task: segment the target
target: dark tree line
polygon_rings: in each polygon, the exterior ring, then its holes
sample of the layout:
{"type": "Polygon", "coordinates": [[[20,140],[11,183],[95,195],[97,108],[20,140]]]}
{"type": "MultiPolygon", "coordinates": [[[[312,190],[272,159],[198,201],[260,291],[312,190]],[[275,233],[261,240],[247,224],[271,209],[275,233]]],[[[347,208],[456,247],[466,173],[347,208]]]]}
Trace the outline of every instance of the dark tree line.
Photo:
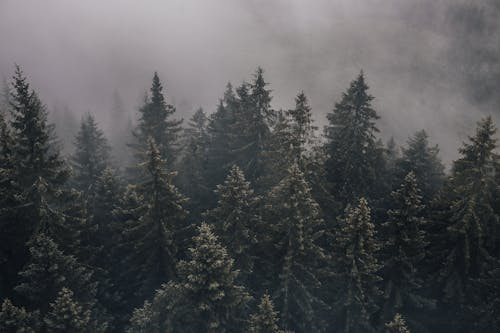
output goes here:
{"type": "MultiPolygon", "coordinates": [[[[392,140],[385,144],[378,138],[377,115],[363,72],[348,87],[327,117],[323,138],[317,132],[306,95],[300,91],[291,110],[274,110],[271,104],[272,97],[262,69],[258,68],[252,79],[235,88],[229,83],[214,113],[208,115],[200,108],[183,128],[183,120],[175,118],[175,108],[168,103],[158,74],[154,75],[151,90],[139,112],[136,127],[120,136],[127,139],[129,157],[118,161],[112,159],[112,147],[91,114],[85,115],[75,136],[73,155],[62,157],[54,129],[47,121],[48,111],[18,67],[0,116],[0,227],[0,332],[250,332],[254,333],[301,332],[500,332],[500,287],[499,160],[495,126],[490,116],[479,121],[475,132],[464,142],[450,171],[446,173],[437,146],[432,146],[424,129],[411,136],[402,148],[392,140]]],[[[119,156],[126,151],[121,141],[119,156]]]]}

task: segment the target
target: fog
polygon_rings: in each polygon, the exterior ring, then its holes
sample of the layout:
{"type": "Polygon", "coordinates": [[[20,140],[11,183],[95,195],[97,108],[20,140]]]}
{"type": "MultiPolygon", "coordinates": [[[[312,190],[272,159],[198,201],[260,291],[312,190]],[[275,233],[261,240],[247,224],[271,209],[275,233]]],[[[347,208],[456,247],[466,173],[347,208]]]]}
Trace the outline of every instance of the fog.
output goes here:
{"type": "Polygon", "coordinates": [[[457,156],[456,149],[472,130],[475,122],[486,113],[499,117],[500,65],[498,58],[500,34],[500,7],[497,0],[485,0],[479,4],[467,5],[465,1],[397,0],[251,0],[196,1],[192,0],[86,0],[0,0],[0,75],[8,79],[12,75],[14,63],[20,64],[50,110],[68,108],[78,118],[85,112],[93,112],[105,128],[113,129],[109,113],[113,104],[113,93],[118,92],[132,118],[149,86],[153,71],[157,71],[165,84],[167,97],[177,108],[180,117],[187,118],[199,105],[209,112],[214,110],[228,80],[235,84],[250,77],[257,66],[262,66],[273,93],[273,105],[275,109],[291,107],[296,93],[303,89],[310,99],[314,114],[320,126],[351,80],[363,69],[366,74],[380,117],[379,126],[384,140],[393,135],[400,145],[415,131],[424,128],[441,148],[443,159],[448,162],[457,156]]]}

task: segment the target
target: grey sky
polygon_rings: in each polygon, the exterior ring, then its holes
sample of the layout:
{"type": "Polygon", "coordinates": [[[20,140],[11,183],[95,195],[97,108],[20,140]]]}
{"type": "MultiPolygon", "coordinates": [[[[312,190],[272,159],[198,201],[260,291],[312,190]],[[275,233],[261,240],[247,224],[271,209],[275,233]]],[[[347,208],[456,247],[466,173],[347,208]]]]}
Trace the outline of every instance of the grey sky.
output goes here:
{"type": "Polygon", "coordinates": [[[258,64],[264,68],[274,96],[274,108],[290,107],[297,92],[303,89],[310,98],[316,118],[321,125],[326,114],[353,78],[363,69],[376,99],[376,107],[382,118],[379,124],[385,139],[393,134],[401,145],[416,129],[427,128],[433,142],[440,143],[445,161],[456,157],[456,149],[482,113],[493,111],[482,106],[481,110],[464,96],[463,87],[449,75],[454,72],[447,61],[451,35],[444,27],[447,1],[357,0],[139,0],[0,0],[0,75],[11,76],[14,62],[20,64],[47,105],[66,104],[78,115],[91,110],[106,127],[110,125],[107,113],[111,107],[113,91],[117,90],[132,113],[145,90],[149,88],[152,72],[157,70],[166,86],[167,96],[185,118],[199,106],[212,113],[227,81],[236,85],[249,78],[258,64]]]}

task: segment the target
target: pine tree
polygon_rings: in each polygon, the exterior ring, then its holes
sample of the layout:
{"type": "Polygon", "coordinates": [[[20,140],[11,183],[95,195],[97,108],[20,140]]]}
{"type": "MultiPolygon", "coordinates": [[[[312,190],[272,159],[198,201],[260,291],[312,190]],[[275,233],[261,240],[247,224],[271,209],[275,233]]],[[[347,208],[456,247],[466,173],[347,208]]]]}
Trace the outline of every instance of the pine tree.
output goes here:
{"type": "MultiPolygon", "coordinates": [[[[73,299],[73,292],[69,289],[63,287],[54,302],[50,304],[51,309],[44,318],[47,333],[65,333],[69,332],[76,333],[84,333],[97,332],[91,329],[91,312],[73,299]]],[[[100,331],[104,331],[101,326],[100,331]]]]}
{"type": "Polygon", "coordinates": [[[371,220],[370,209],[366,200],[361,198],[357,207],[352,208],[348,207],[344,220],[335,240],[336,248],[333,265],[335,272],[335,280],[332,289],[336,291],[334,309],[336,316],[335,324],[336,330],[347,333],[363,333],[376,331],[373,322],[373,317],[378,309],[377,303],[380,293],[378,286],[381,279],[377,274],[380,268],[376,256],[379,246],[375,239],[375,227],[371,220]]]}
{"type": "Polygon", "coordinates": [[[234,139],[232,149],[234,150],[236,159],[233,163],[240,166],[249,179],[253,183],[263,175],[264,167],[264,159],[262,155],[268,142],[270,134],[270,127],[274,120],[275,114],[270,105],[271,99],[270,90],[266,89],[267,84],[263,76],[263,70],[259,67],[254,74],[254,78],[251,84],[243,83],[236,91],[238,100],[235,115],[235,120],[234,127],[236,136],[234,139]]]}
{"type": "Polygon", "coordinates": [[[75,296],[79,301],[89,305],[93,305],[95,301],[96,283],[92,281],[92,272],[78,263],[75,258],[64,254],[52,240],[43,234],[39,234],[28,243],[31,256],[30,260],[19,274],[21,278],[21,283],[14,289],[28,300],[31,308],[38,309],[45,314],[49,307],[49,303],[57,297],[57,293],[64,287],[70,288],[77,293],[75,296]]]}
{"type": "Polygon", "coordinates": [[[321,326],[320,320],[317,316],[325,307],[319,293],[324,272],[322,270],[326,262],[326,255],[318,243],[318,239],[324,230],[324,225],[319,206],[311,196],[311,190],[297,164],[294,164],[290,169],[287,177],[271,190],[268,200],[269,205],[267,218],[273,223],[269,232],[272,236],[268,249],[267,265],[261,265],[263,270],[270,274],[267,278],[273,281],[273,297],[280,311],[283,327],[300,332],[306,332],[318,330],[321,326]]]}
{"type": "Polygon", "coordinates": [[[190,198],[189,209],[192,214],[193,218],[199,218],[201,212],[207,208],[207,203],[210,192],[205,179],[205,171],[207,154],[206,153],[208,136],[207,133],[207,118],[202,108],[197,110],[188,123],[189,127],[185,129],[185,147],[180,165],[180,170],[183,170],[178,181],[180,187],[183,193],[190,198]]]}
{"type": "MultiPolygon", "coordinates": [[[[384,320],[392,319],[396,312],[412,313],[424,309],[432,309],[434,303],[422,296],[423,282],[419,271],[426,253],[428,242],[423,227],[425,222],[421,216],[424,207],[421,203],[421,198],[415,174],[411,171],[405,178],[404,182],[398,190],[392,192],[393,204],[394,208],[388,211],[388,219],[382,226],[382,232],[384,240],[382,249],[384,262],[382,273],[384,280],[384,320]]],[[[411,319],[412,326],[418,325],[417,320],[411,319]]]]}
{"type": "Polygon", "coordinates": [[[240,168],[233,166],[230,171],[224,183],[217,186],[216,192],[219,198],[217,207],[207,213],[208,220],[212,222],[229,254],[235,261],[235,267],[241,270],[244,280],[250,276],[253,270],[255,247],[257,240],[257,229],[262,221],[257,211],[260,200],[254,193],[240,168]]]}
{"type": "Polygon", "coordinates": [[[0,314],[0,333],[34,333],[39,332],[39,327],[40,325],[37,311],[33,313],[27,311],[22,307],[20,308],[13,305],[9,299],[5,299],[2,304],[0,314]]]}
{"type": "Polygon", "coordinates": [[[50,188],[63,184],[66,180],[68,176],[68,171],[56,148],[53,143],[53,127],[47,123],[47,111],[35,91],[31,90],[26,78],[20,68],[17,65],[15,74],[13,78],[13,90],[11,94],[11,102],[12,114],[11,125],[16,144],[15,149],[19,181],[20,185],[24,188],[29,188],[40,177],[44,178],[47,182],[50,188]]]}
{"type": "Polygon", "coordinates": [[[490,116],[478,123],[476,134],[469,138],[470,143],[465,143],[460,150],[462,157],[454,162],[450,184],[450,191],[447,200],[450,213],[450,219],[440,239],[441,243],[446,246],[440,272],[441,279],[444,283],[443,288],[445,299],[460,304],[466,303],[469,296],[467,296],[471,280],[481,277],[492,265],[492,256],[498,243],[498,227],[499,219],[495,205],[495,198],[498,194],[498,186],[495,175],[499,170],[498,156],[495,152],[496,146],[496,141],[494,137],[496,129],[490,116]]]}
{"type": "Polygon", "coordinates": [[[406,327],[406,323],[402,317],[398,312],[394,317],[393,320],[385,325],[386,330],[386,333],[410,333],[410,330],[406,327]]]}
{"type": "Polygon", "coordinates": [[[138,125],[134,132],[137,141],[133,146],[139,154],[149,146],[148,142],[151,137],[157,145],[161,158],[167,160],[169,170],[176,160],[179,149],[178,144],[181,127],[182,120],[175,120],[171,118],[175,112],[175,108],[166,102],[163,92],[163,87],[157,74],[155,71],[152,82],[152,86],[150,90],[151,96],[147,98],[144,104],[139,110],[140,116],[138,125]]]}
{"type": "Polygon", "coordinates": [[[303,168],[303,159],[305,158],[308,147],[314,143],[314,135],[317,128],[313,123],[312,112],[307,98],[303,91],[296,96],[295,101],[295,108],[287,111],[287,113],[291,119],[292,149],[293,151],[292,155],[297,163],[303,168]]]}
{"type": "Polygon", "coordinates": [[[75,152],[72,158],[73,166],[75,173],[74,181],[77,189],[84,191],[86,193],[91,194],[97,180],[109,164],[110,153],[111,149],[102,131],[98,127],[93,117],[90,113],[81,119],[80,130],[76,136],[75,145],[75,152]]]}
{"type": "Polygon", "coordinates": [[[149,141],[148,160],[144,166],[149,178],[139,187],[139,191],[144,199],[142,204],[145,213],[134,221],[129,221],[126,227],[124,241],[130,245],[127,257],[127,273],[134,277],[134,290],[142,301],[163,283],[175,277],[175,265],[181,249],[184,245],[184,236],[188,227],[185,223],[186,212],[183,207],[187,201],[172,183],[174,173],[166,171],[165,162],[162,158],[159,150],[153,140],[149,141]]]}
{"type": "Polygon", "coordinates": [[[235,139],[237,137],[234,123],[236,115],[237,101],[232,85],[228,83],[223,97],[218,104],[216,112],[210,115],[208,122],[207,129],[206,161],[205,178],[209,189],[213,189],[218,184],[223,182],[229,170],[236,160],[232,146],[235,139]]]}
{"type": "Polygon", "coordinates": [[[171,332],[232,332],[241,330],[243,312],[249,297],[244,288],[235,283],[239,271],[233,269],[233,262],[226,250],[219,242],[208,224],[203,223],[198,229],[198,234],[193,238],[194,247],[190,248],[190,261],[180,261],[178,265],[179,276],[177,280],[164,285],[159,289],[151,302],[145,302],[143,309],[135,310],[128,333],[146,332],[150,333],[171,332]]]}
{"type": "Polygon", "coordinates": [[[406,175],[410,172],[414,172],[416,177],[418,186],[421,190],[424,203],[428,203],[437,191],[441,188],[444,178],[444,167],[438,155],[439,151],[438,146],[429,146],[428,137],[426,132],[423,130],[415,133],[413,137],[408,140],[407,144],[407,148],[403,148],[401,157],[396,162],[396,184],[401,183],[406,175]]]}
{"type": "Polygon", "coordinates": [[[278,325],[279,318],[278,317],[278,312],[274,310],[274,306],[270,296],[268,294],[264,294],[258,307],[258,312],[250,317],[248,333],[285,333],[285,331],[281,330],[278,325]]]}
{"type": "Polygon", "coordinates": [[[325,146],[328,156],[325,166],[327,179],[330,183],[335,198],[345,205],[352,202],[362,196],[368,196],[377,190],[379,178],[383,169],[382,160],[382,150],[375,139],[375,135],[378,131],[375,122],[379,117],[371,105],[373,98],[368,92],[368,87],[363,72],[353,81],[347,91],[343,94],[340,102],[336,103],[333,111],[327,115],[329,124],[325,129],[326,142],[325,146]]]}
{"type": "Polygon", "coordinates": [[[186,306],[190,308],[196,318],[193,322],[204,332],[224,332],[234,330],[241,321],[243,307],[250,298],[243,287],[235,284],[238,273],[233,267],[233,260],[228,254],[226,249],[221,245],[211,229],[207,224],[202,224],[198,229],[198,234],[194,238],[194,247],[189,249],[190,255],[190,261],[181,261],[178,265],[180,283],[185,290],[186,306]]]}

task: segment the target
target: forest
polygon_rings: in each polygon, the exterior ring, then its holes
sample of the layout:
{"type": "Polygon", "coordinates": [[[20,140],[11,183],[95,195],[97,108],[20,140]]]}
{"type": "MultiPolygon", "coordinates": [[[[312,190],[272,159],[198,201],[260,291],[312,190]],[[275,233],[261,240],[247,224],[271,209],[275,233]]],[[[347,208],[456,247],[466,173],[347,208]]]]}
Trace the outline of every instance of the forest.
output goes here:
{"type": "Polygon", "coordinates": [[[300,91],[295,98],[295,108],[285,110],[272,108],[272,93],[261,67],[237,88],[228,83],[214,113],[206,114],[201,108],[185,123],[168,100],[159,76],[154,72],[150,89],[137,113],[137,123],[121,135],[127,151],[116,153],[92,114],[83,116],[78,132],[73,134],[72,153],[65,157],[47,108],[18,65],[1,104],[0,131],[0,273],[0,332],[125,332],[129,333],[182,332],[343,332],[347,333],[392,332],[500,332],[500,235],[499,160],[496,128],[490,115],[479,120],[448,169],[424,129],[410,135],[404,146],[379,140],[378,117],[364,72],[355,77],[327,114],[328,124],[321,130],[314,123],[308,98],[300,91]]]}

